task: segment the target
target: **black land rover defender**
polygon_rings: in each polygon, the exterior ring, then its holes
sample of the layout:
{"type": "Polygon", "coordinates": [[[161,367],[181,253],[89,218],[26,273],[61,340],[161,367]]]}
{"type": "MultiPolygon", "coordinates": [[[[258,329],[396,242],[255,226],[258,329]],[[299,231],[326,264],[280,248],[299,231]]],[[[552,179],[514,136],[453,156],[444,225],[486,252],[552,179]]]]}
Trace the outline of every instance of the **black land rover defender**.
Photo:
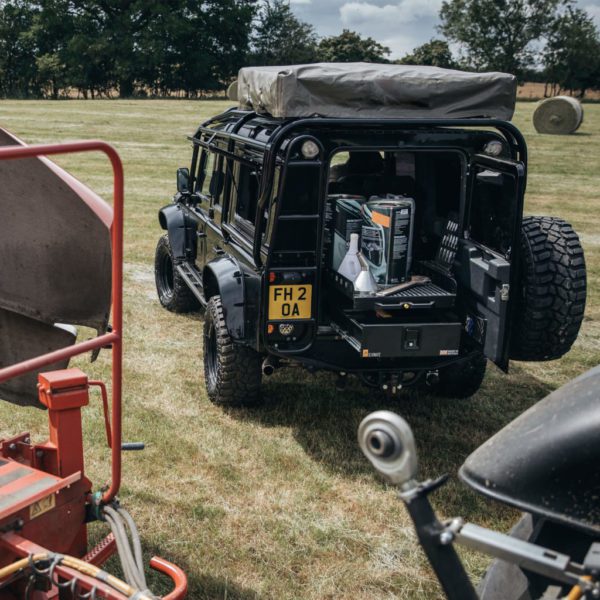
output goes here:
{"type": "Polygon", "coordinates": [[[177,313],[204,308],[204,365],[207,390],[211,401],[232,406],[257,402],[262,376],[293,362],[312,370],[325,369],[341,375],[356,374],[368,385],[394,392],[405,386],[423,385],[442,396],[465,397],[476,393],[484,377],[487,358],[506,372],[510,360],[547,361],[564,355],[576,339],[584,313],[586,290],[585,262],[578,236],[569,224],[559,218],[523,216],[527,153],[524,137],[508,120],[489,117],[439,117],[434,109],[426,117],[386,116],[276,116],[236,107],[201,124],[194,134],[191,167],[178,169],[175,200],[159,211],[159,224],[166,233],[157,243],[155,269],[158,294],[162,306],[177,313]],[[349,275],[341,266],[353,240],[360,276],[349,275]]]}

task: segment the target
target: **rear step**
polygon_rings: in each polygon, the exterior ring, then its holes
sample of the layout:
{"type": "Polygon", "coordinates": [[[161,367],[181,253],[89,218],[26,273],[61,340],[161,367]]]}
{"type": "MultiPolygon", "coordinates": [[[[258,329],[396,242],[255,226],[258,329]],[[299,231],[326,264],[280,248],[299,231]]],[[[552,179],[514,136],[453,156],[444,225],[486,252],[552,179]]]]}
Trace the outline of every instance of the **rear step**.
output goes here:
{"type": "Polygon", "coordinates": [[[203,307],[205,307],[207,303],[204,297],[203,290],[203,286],[201,276],[197,269],[193,266],[186,262],[176,265],[176,270],[184,280],[189,288],[197,299],[199,300],[203,307]]]}

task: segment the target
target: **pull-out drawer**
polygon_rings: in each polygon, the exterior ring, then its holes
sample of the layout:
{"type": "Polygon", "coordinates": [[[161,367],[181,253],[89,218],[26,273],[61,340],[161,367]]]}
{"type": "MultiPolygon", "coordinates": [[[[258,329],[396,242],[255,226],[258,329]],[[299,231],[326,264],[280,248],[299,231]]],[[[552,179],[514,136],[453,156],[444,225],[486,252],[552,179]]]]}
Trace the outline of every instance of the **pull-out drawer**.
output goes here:
{"type": "Polygon", "coordinates": [[[426,322],[394,323],[384,320],[377,322],[360,322],[354,318],[348,318],[344,328],[337,328],[344,338],[365,358],[429,357],[456,356],[459,352],[462,325],[458,322],[426,322]]]}
{"type": "Polygon", "coordinates": [[[418,310],[445,309],[452,308],[455,304],[456,292],[447,290],[455,290],[456,286],[455,282],[448,277],[437,273],[427,272],[430,281],[426,283],[421,283],[408,288],[386,295],[356,292],[352,282],[339,273],[328,269],[325,273],[325,284],[350,300],[352,309],[362,311],[377,310],[411,312],[418,310]]]}

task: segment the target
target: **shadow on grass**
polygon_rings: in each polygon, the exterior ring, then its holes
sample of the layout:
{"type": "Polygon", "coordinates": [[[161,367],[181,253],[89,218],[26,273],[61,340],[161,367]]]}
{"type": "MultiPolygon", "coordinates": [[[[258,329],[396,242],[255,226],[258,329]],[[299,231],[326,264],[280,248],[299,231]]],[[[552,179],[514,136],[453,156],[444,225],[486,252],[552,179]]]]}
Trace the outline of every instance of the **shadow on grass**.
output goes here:
{"type": "MultiPolygon", "coordinates": [[[[197,573],[197,563],[194,565],[194,558],[197,562],[197,557],[190,557],[169,552],[168,560],[179,567],[185,572],[188,582],[188,592],[186,597],[190,600],[260,600],[260,595],[252,589],[242,587],[228,579],[213,576],[207,573],[197,573]]],[[[162,597],[173,590],[173,583],[169,577],[148,567],[149,562],[152,556],[163,556],[165,549],[143,538],[142,543],[144,551],[144,561],[148,587],[153,593],[162,597]]],[[[118,557],[114,556],[103,566],[107,571],[118,577],[123,578],[123,575],[118,557]]]]}
{"type": "MultiPolygon", "coordinates": [[[[403,394],[395,398],[390,398],[353,381],[344,392],[336,391],[333,376],[326,374],[312,376],[301,371],[290,371],[277,374],[264,383],[264,405],[252,410],[230,410],[230,415],[243,420],[250,420],[266,427],[291,427],[295,438],[309,456],[332,472],[351,477],[375,476],[371,467],[360,451],[357,442],[357,431],[360,421],[373,410],[385,409],[397,412],[407,420],[413,429],[418,446],[421,478],[434,477],[448,472],[454,479],[458,469],[470,453],[500,429],[550,392],[550,388],[515,365],[510,376],[505,376],[490,366],[482,389],[474,397],[464,400],[451,400],[432,396],[424,393],[403,394]]],[[[455,484],[450,484],[442,493],[448,503],[464,510],[465,497],[455,484]]]]}

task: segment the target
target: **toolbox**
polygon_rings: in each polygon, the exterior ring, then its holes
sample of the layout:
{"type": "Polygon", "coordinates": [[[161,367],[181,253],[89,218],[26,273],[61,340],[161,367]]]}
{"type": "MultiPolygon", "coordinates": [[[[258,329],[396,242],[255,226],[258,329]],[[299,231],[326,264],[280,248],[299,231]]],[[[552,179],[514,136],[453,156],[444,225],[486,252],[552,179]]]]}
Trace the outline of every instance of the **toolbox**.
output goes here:
{"type": "Polygon", "coordinates": [[[371,315],[356,315],[346,314],[343,322],[335,327],[340,335],[346,339],[360,354],[364,358],[430,357],[440,357],[457,356],[459,352],[462,327],[461,323],[454,320],[449,320],[447,314],[442,318],[429,315],[423,321],[417,317],[410,319],[404,319],[400,322],[371,315]]]}

